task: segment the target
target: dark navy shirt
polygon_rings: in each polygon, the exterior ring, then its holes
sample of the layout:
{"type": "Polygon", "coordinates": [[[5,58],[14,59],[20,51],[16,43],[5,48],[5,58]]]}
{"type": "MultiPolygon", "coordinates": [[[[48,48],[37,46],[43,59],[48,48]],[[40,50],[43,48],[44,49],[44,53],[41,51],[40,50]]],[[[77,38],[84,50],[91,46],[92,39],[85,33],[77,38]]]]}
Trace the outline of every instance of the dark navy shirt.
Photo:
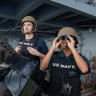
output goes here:
{"type": "Polygon", "coordinates": [[[21,50],[20,53],[26,57],[28,57],[30,60],[35,59],[39,56],[34,56],[27,51],[27,47],[29,46],[38,50],[40,53],[45,54],[48,52],[48,48],[44,40],[38,37],[34,36],[33,38],[29,40],[21,39],[18,43],[19,46],[21,46],[21,50]]]}
{"type": "MultiPolygon", "coordinates": [[[[77,66],[77,65],[75,61],[74,56],[71,54],[70,56],[66,57],[63,51],[59,52],[55,52],[52,57],[50,61],[49,67],[50,69],[50,74],[49,89],[49,93],[52,92],[52,95],[60,96],[55,94],[59,94],[60,91],[62,86],[62,81],[63,83],[70,82],[73,87],[74,85],[74,89],[75,91],[71,94],[74,94],[70,96],[80,96],[80,76],[82,73],[77,66]],[[69,79],[70,78],[72,79],[69,79]]],[[[86,57],[81,55],[83,58],[87,63],[89,65],[90,63],[86,57]]]]}
{"type": "Polygon", "coordinates": [[[28,40],[23,39],[19,41],[18,45],[21,46],[21,50],[20,54],[28,58],[30,62],[31,61],[36,61],[38,63],[37,67],[36,67],[34,72],[33,72],[31,76],[32,80],[34,80],[37,84],[41,84],[41,83],[43,80],[46,74],[46,73],[42,71],[39,69],[40,63],[40,57],[30,54],[27,50],[28,45],[29,46],[37,50],[41,53],[45,55],[48,51],[48,48],[44,40],[36,36],[35,35],[32,39],[28,40]]]}
{"type": "MultiPolygon", "coordinates": [[[[68,70],[68,69],[71,69],[71,70],[73,69],[73,70],[77,70],[80,72],[79,68],[77,67],[75,60],[72,54],[67,57],[65,56],[64,52],[62,51],[61,52],[54,52],[50,61],[50,63],[49,63],[49,69],[52,69],[52,68],[58,68],[59,67],[66,70],[67,69],[68,70]],[[66,65],[66,62],[67,62],[67,65],[66,65]],[[75,65],[73,63],[75,63],[75,65]],[[65,65],[64,67],[63,65],[65,65]],[[74,65],[73,67],[72,65],[74,65]],[[69,64],[68,64],[69,61],[69,64]],[[58,55],[60,55],[58,56],[58,55]],[[69,65],[67,66],[67,65],[69,65]]],[[[85,56],[81,55],[82,57],[86,62],[88,64],[89,69],[87,73],[90,73],[92,71],[90,70],[90,63],[89,60],[85,56]]],[[[83,74],[82,72],[80,74],[83,74]]]]}

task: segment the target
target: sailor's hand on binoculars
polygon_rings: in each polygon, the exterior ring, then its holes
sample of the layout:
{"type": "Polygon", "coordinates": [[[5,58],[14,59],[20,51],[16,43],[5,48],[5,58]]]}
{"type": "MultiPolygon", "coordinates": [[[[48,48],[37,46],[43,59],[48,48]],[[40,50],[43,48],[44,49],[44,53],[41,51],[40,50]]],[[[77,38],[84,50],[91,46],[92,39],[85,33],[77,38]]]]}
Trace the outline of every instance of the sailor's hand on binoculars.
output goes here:
{"type": "Polygon", "coordinates": [[[68,46],[70,49],[75,47],[75,42],[73,38],[69,35],[68,36],[69,40],[66,40],[68,44],[68,46]]]}
{"type": "Polygon", "coordinates": [[[57,37],[53,40],[52,47],[53,48],[55,49],[58,48],[58,47],[60,44],[62,40],[58,41],[57,41],[59,37],[60,36],[57,37]]]}

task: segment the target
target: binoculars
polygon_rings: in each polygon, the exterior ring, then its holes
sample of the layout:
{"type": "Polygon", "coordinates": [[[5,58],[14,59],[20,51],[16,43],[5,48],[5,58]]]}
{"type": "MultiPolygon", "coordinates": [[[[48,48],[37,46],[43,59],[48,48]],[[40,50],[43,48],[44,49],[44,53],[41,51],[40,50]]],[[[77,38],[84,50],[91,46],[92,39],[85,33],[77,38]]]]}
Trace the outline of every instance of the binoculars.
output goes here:
{"type": "Polygon", "coordinates": [[[62,35],[64,36],[60,36],[57,40],[57,41],[64,40],[69,40],[69,39],[68,35],[62,35]]]}
{"type": "Polygon", "coordinates": [[[21,46],[20,54],[24,55],[22,56],[27,56],[29,53],[26,46],[21,46]]]}

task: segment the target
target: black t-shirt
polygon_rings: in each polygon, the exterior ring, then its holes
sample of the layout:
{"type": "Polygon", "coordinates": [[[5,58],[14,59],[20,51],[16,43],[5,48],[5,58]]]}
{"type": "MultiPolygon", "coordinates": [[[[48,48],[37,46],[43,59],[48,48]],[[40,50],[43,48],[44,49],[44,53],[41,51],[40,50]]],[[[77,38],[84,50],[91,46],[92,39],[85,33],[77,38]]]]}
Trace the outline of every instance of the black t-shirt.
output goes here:
{"type": "MultiPolygon", "coordinates": [[[[80,78],[81,73],[80,71],[76,64],[76,63],[72,54],[69,56],[67,58],[63,52],[57,52],[55,53],[54,53],[51,60],[50,61],[49,68],[50,66],[50,75],[49,90],[49,96],[61,96],[61,95],[62,86],[65,84],[69,84],[70,86],[71,87],[72,87],[71,95],[68,95],[69,96],[80,96],[80,83],[81,85],[80,78]]],[[[63,96],[68,96],[66,95],[62,95],[63,96]]],[[[63,89],[64,91],[64,88],[63,89]]]]}
{"type": "Polygon", "coordinates": [[[46,45],[45,41],[42,39],[38,37],[34,36],[33,38],[29,40],[21,39],[18,43],[19,46],[21,46],[21,49],[20,54],[26,57],[31,61],[31,60],[35,60],[38,61],[39,59],[39,57],[37,56],[35,56],[31,54],[27,51],[27,47],[29,46],[36,49],[43,54],[46,54],[48,51],[48,47],[46,45]]]}
{"type": "Polygon", "coordinates": [[[18,43],[19,46],[21,46],[21,49],[20,54],[28,58],[30,62],[31,61],[37,61],[38,65],[35,70],[31,76],[31,78],[39,84],[40,84],[46,73],[42,71],[39,69],[40,61],[40,57],[36,56],[35,56],[31,54],[27,51],[27,47],[29,46],[38,50],[40,53],[45,54],[48,52],[48,47],[46,45],[45,41],[42,39],[38,37],[34,36],[33,38],[29,40],[21,39],[18,43]]]}

